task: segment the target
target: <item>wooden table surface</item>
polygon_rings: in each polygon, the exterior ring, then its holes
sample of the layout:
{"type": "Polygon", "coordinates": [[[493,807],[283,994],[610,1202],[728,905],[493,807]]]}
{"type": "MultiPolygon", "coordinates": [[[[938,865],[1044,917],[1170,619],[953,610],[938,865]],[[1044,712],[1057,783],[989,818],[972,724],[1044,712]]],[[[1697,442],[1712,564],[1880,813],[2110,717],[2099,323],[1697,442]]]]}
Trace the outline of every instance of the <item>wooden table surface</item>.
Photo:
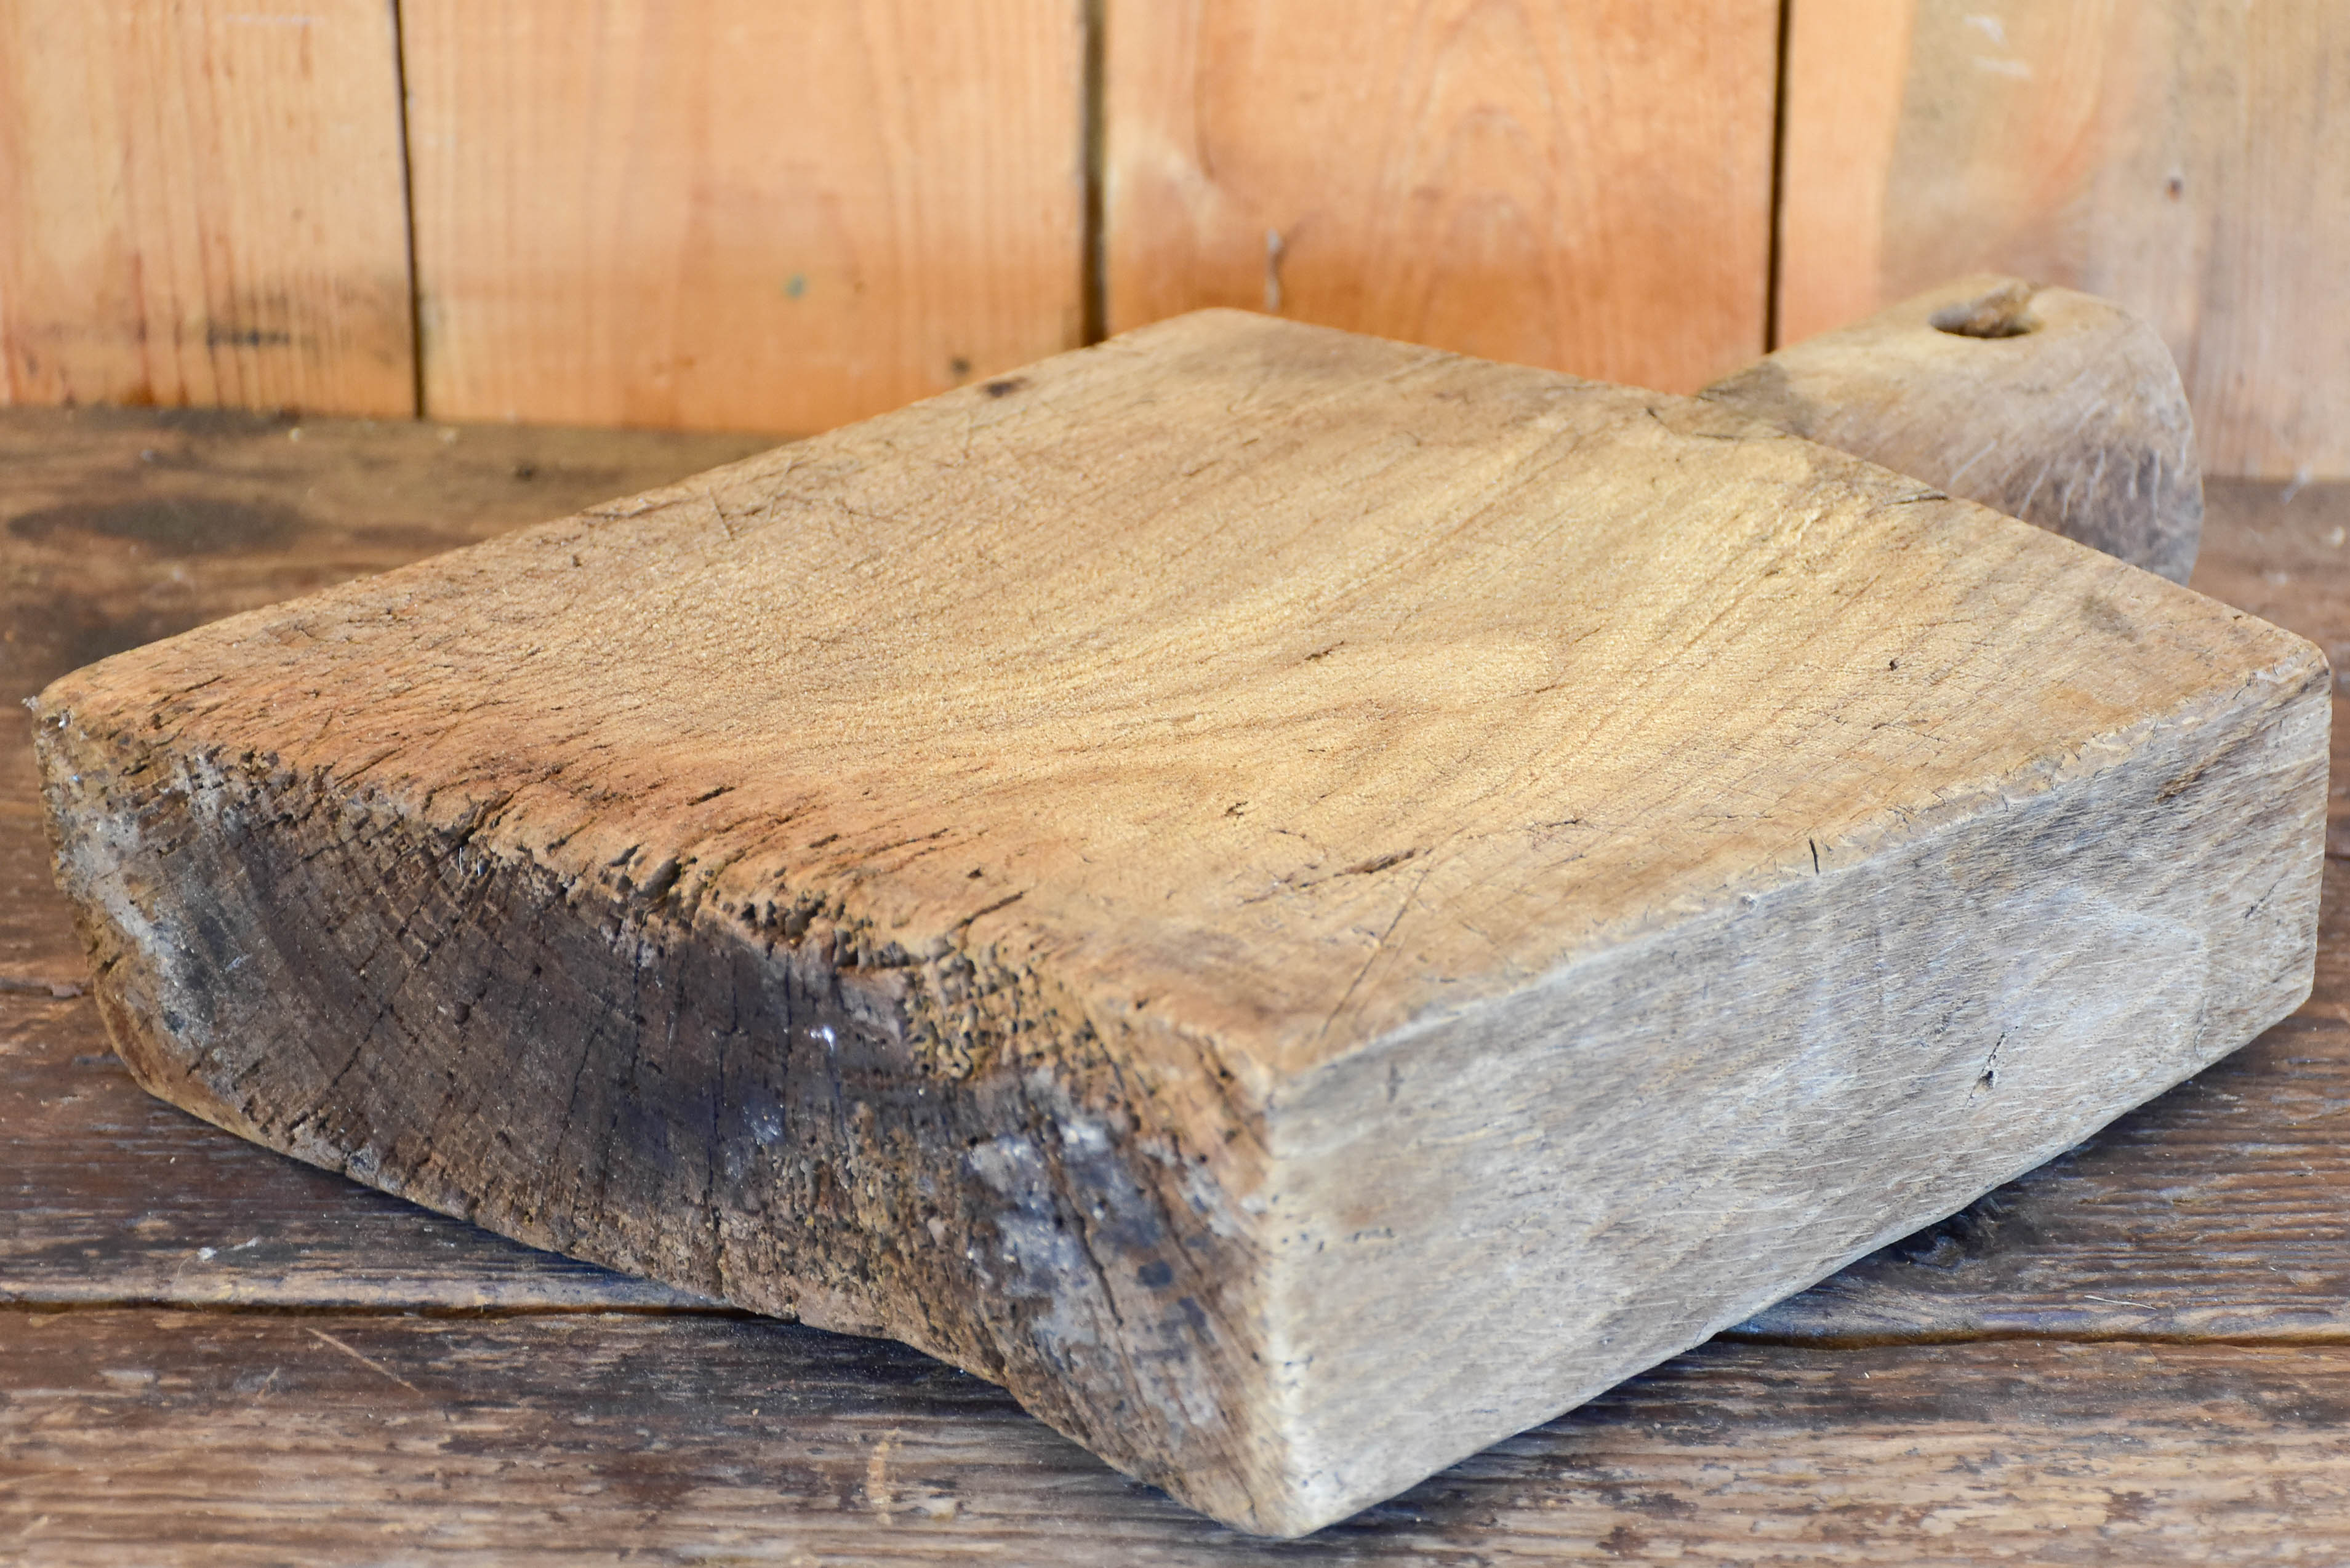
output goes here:
{"type": "MultiPolygon", "coordinates": [[[[1026,1417],[998,1390],[903,1348],[776,1324],[525,1248],[259,1150],[146,1097],[109,1052],[66,906],[51,886],[26,725],[0,741],[0,1563],[2336,1563],[2350,1559],[2350,947],[2339,857],[2350,848],[2337,785],[2316,995],[2300,1012],[2228,1060],[2015,1184],[1593,1403],[1300,1543],[1253,1542],[1180,1509],[1026,1417]]],[[[0,412],[0,691],[21,698],[72,666],[187,627],[690,472],[764,445],[757,438],[443,427],[113,410],[0,412]]],[[[2198,587],[2314,638],[2339,665],[2350,643],[2350,486],[2215,484],[2198,587]]]]}

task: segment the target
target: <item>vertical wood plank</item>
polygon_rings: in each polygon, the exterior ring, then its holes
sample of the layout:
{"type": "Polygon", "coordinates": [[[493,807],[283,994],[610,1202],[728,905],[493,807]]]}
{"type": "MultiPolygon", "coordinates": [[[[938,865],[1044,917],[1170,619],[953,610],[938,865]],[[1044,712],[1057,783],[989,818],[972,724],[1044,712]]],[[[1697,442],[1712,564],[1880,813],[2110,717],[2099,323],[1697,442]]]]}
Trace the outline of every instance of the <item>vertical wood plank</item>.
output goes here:
{"type": "Polygon", "coordinates": [[[1632,0],[1369,0],[1277,5],[1269,0],[1108,0],[1107,21],[1107,317],[1113,331],[1205,305],[1239,306],[1482,355],[1672,389],[1690,389],[1762,351],[1778,8],[1771,0],[1701,0],[1669,8],[1632,0]]]}
{"type": "Polygon", "coordinates": [[[404,9],[427,408],[435,417],[808,431],[862,417],[1076,344],[1081,305],[1081,17],[1077,0],[814,0],[784,7],[750,0],[515,0],[495,5],[410,0],[404,9]]]}
{"type": "Polygon", "coordinates": [[[225,404],[373,414],[413,413],[414,377],[396,35],[390,0],[187,0],[167,5],[79,0],[0,0],[0,402],[225,404]]]}
{"type": "Polygon", "coordinates": [[[2220,5],[2168,0],[1793,0],[1780,307],[1791,341],[1969,269],[2005,270],[2119,298],[2153,320],[2178,358],[2196,413],[2206,471],[2270,477],[2350,473],[2350,163],[2341,127],[2350,121],[2350,16],[2331,0],[2256,0],[2220,5]]]}
{"type": "Polygon", "coordinates": [[[1782,248],[1777,324],[1780,343],[1792,343],[1855,321],[1887,303],[1883,292],[1884,205],[1895,138],[1898,130],[1909,44],[1909,7],[1901,0],[1793,0],[1787,32],[1783,189],[1777,220],[1782,248]]]}
{"type": "MultiPolygon", "coordinates": [[[[2249,8],[2210,6],[2194,13],[2197,36],[2188,47],[2202,57],[2234,25],[2243,28],[2239,80],[2200,83],[2199,97],[2217,123],[2199,128],[2196,196],[2215,208],[2194,355],[2182,364],[2219,470],[2254,475],[2350,476],[2350,13],[2335,0],[2266,0],[2249,8]]],[[[2179,73],[2191,80],[2199,67],[2189,56],[2179,73]]]]}

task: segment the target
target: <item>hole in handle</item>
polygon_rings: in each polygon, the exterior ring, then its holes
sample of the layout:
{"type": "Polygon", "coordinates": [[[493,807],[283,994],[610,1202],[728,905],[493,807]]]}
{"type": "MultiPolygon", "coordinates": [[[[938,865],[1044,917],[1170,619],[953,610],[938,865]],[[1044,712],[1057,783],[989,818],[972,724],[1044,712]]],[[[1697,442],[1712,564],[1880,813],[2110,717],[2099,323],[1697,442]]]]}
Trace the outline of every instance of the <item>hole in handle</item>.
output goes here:
{"type": "Polygon", "coordinates": [[[2007,283],[1978,297],[1942,307],[1929,317],[1930,326],[1943,333],[1982,339],[1992,339],[2024,336],[2037,329],[2041,324],[2029,312],[2029,304],[2035,291],[2033,286],[2018,281],[2007,283]]]}

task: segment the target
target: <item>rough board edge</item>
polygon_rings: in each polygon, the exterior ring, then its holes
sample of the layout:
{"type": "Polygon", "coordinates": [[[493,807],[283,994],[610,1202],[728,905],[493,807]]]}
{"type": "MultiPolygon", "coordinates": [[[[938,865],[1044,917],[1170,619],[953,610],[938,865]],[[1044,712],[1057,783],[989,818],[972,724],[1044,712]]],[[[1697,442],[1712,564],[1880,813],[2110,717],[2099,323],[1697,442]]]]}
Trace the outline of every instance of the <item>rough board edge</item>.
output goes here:
{"type": "MultiPolygon", "coordinates": [[[[613,885],[538,888],[539,902],[632,965],[693,962],[696,974],[752,971],[769,993],[786,990],[802,1015],[772,1033],[827,1073],[846,1127],[816,1130],[790,1106],[797,1155],[811,1142],[836,1190],[871,1189],[882,1160],[855,1151],[893,1133],[890,1106],[860,1121],[855,1075],[901,1075],[960,1131],[931,1160],[881,1172],[922,1193],[935,1222],[835,1227],[812,1238],[766,1215],[794,1219],[762,1106],[741,1061],[673,1029],[661,1075],[688,1081],[665,1099],[702,1106],[723,1135],[702,1171],[651,1199],[625,1175],[611,1179],[642,1206],[598,1213],[549,1173],[565,1140],[506,1166],[507,1185],[461,1184],[384,1111],[434,1099],[440,1065],[460,1047],[388,1071],[357,1051],[340,1073],[317,1066],[316,1043],[371,1038],[364,997],[328,997],[265,936],[263,911],[284,869],[262,865],[273,835],[249,829],[308,815],[374,818],[367,831],[389,846],[382,875],[430,862],[452,881],[490,876],[525,885],[554,875],[518,854],[469,855],[466,840],[258,755],[185,744],[120,711],[88,729],[58,686],[36,708],[36,733],[60,877],[93,958],[95,995],[124,1064],[148,1092],[254,1143],[524,1242],[830,1331],[892,1337],[1003,1386],[1037,1417],[1114,1464],[1220,1519],[1247,1518],[1286,1474],[1275,1431],[1259,1417],[1257,1267],[1222,1253],[1253,1254],[1261,1128],[1221,1084],[1169,1066],[1198,1059],[1185,1041],[1140,1040],[1032,976],[993,975],[958,993],[946,976],[996,958],[957,950],[875,971],[835,959],[841,933],[816,928],[795,942],[702,908],[682,920],[613,885]],[[924,1021],[967,1002],[991,1011],[998,1051],[962,1078],[923,1070],[908,1046],[924,1021]],[[306,1064],[307,1100],[288,1108],[280,1077],[264,1112],[241,1091],[287,1064],[306,1064]],[[1199,1147],[1203,1126],[1222,1128],[1218,1147],[1199,1147]]],[[[447,1016],[464,978],[416,962],[397,983],[400,1016],[447,1016]]]]}
{"type": "Polygon", "coordinates": [[[1510,999],[1407,1030],[1326,1068],[1272,1108],[1274,1334],[1296,1474],[1283,1512],[1255,1527],[1296,1535],[1347,1516],[1510,1434],[1544,1422],[2022,1173],[2253,1038],[2305,1001],[2313,985],[2327,782],[2331,676],[2320,653],[2299,638],[2279,664],[2118,737],[2118,763],[1986,809],[1582,961],[1510,999]],[[1931,954],[1935,998],[1888,1000],[1880,977],[1873,1022],[1909,1020],[1931,1032],[1922,1044],[1867,1028],[1835,1034],[1850,1009],[1816,992],[1838,955],[1907,917],[1912,929],[1966,933],[1961,949],[1931,954]],[[1754,1008],[1808,1002],[1808,1016],[1722,1050],[1754,1008]],[[2002,863],[2053,855],[2103,857],[2085,872],[2002,863]],[[1720,1282],[1708,1293],[1651,1287],[1695,1271],[1720,1282]],[[1748,1257],[1749,1244],[1779,1232],[1789,1240],[1775,1257],[1748,1257]],[[2094,1075],[2067,1060],[2091,1046],[2110,1054],[2094,1075]],[[1858,1154],[1843,1142],[1856,1127],[1885,1130],[1858,1154]],[[1684,1206],[1658,1219],[1644,1205],[1678,1191],[1684,1206]]]}

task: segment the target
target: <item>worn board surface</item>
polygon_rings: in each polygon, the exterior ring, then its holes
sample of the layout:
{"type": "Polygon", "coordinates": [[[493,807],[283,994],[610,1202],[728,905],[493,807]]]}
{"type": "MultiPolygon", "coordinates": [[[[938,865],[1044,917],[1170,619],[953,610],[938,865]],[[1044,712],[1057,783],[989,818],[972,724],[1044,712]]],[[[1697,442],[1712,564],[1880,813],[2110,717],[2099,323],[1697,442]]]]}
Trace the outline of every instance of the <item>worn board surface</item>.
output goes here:
{"type": "Polygon", "coordinates": [[[1667,12],[1629,0],[1516,0],[1505,5],[1412,0],[1265,6],[1242,0],[1110,0],[1105,9],[1105,275],[1107,323],[1113,332],[1205,306],[1230,306],[1632,384],[1690,392],[1763,349],[1777,8],[1757,0],[1715,0],[1667,12]]]}
{"type": "Polygon", "coordinates": [[[45,692],[41,732],[68,884],[82,901],[110,1027],[143,1083],[227,1127],[505,1232],[819,1325],[891,1334],[1003,1382],[1050,1422],[1205,1511],[1269,1533],[1313,1529],[1594,1393],[2041,1159],[2251,1035],[2306,994],[2323,784],[2324,669],[2306,644],[2052,537],[1712,408],[1232,314],[1195,317],[634,501],[83,672],[45,692]]]}
{"type": "Polygon", "coordinates": [[[192,0],[172,5],[12,0],[0,6],[0,402],[206,404],[405,415],[414,412],[414,366],[395,9],[390,0],[192,0]]]}
{"type": "Polygon", "coordinates": [[[805,431],[860,418],[1081,341],[1082,8],[1071,0],[828,0],[781,8],[754,0],[627,1],[583,10],[563,0],[480,6],[455,0],[411,0],[403,5],[426,410],[432,417],[805,431]]]}
{"type": "MultiPolygon", "coordinates": [[[[1768,1342],[1690,1357],[1311,1542],[1276,1548],[1228,1536],[1129,1487],[969,1379],[907,1376],[920,1361],[886,1345],[749,1324],[753,1344],[639,1360],[648,1320],[492,1316],[515,1353],[400,1337],[403,1308],[497,1298],[536,1255],[229,1138],[140,1094],[106,1052],[91,1000],[47,995],[86,980],[34,824],[29,747],[20,733],[0,781],[0,977],[41,986],[0,997],[6,1029],[1,1280],[28,1315],[0,1330],[13,1420],[42,1420],[37,1441],[1,1443],[15,1484],[0,1496],[0,1543],[42,1565],[363,1556],[384,1547],[437,1562],[775,1560],[935,1561],[943,1552],[1091,1564],[1109,1539],[1130,1559],[1198,1563],[1523,1561],[1600,1547],[1607,1561],[2324,1562],[2350,1539],[2350,1507],[2292,1456],[2338,1467],[2324,1410],[2332,1347],[2350,1335],[2350,1158],[2333,1131],[2350,1098],[2343,909],[2332,861],[2317,992],[2291,1023],[1955,1220],[1876,1256],[1752,1324],[1768,1342]],[[59,1312],[40,1303],[226,1299],[369,1304],[385,1318],[59,1312]],[[886,1418],[878,1509],[866,1429],[832,1449],[810,1425],[830,1399],[886,1418]],[[463,1410],[489,1417],[460,1454],[410,1438],[463,1410]],[[770,1390],[792,1397],[801,1422],[765,1438],[770,1390]],[[307,1321],[406,1380],[405,1389],[299,1326],[307,1321]],[[452,1458],[478,1510],[461,1518],[447,1507],[452,1458]],[[827,1490],[783,1493],[780,1474],[830,1476],[827,1490]],[[498,1462],[562,1444],[556,1469],[498,1462]],[[468,1368],[463,1389],[433,1382],[450,1358],[468,1368]],[[861,1359],[827,1374],[827,1346],[861,1359]],[[1943,1483],[1904,1464],[1948,1462],[1943,1483]],[[623,1389],[596,1370],[629,1362],[623,1389]]],[[[0,621],[25,633],[1,649],[36,682],[75,663],[73,638],[139,637],[142,600],[105,586],[117,565],[183,576],[182,613],[202,618],[244,606],[275,570],[315,585],[309,522],[282,538],[152,562],[136,539],[95,533],[81,554],[93,579],[20,573],[26,545],[0,530],[0,621]],[[79,607],[70,624],[30,615],[53,597],[79,607]]],[[[2350,489],[2217,483],[2197,587],[2350,652],[2350,489]]],[[[357,427],[326,448],[259,426],[183,448],[183,473],[233,495],[298,505],[308,488],[350,478],[346,524],[367,527],[382,551],[429,549],[445,525],[432,500],[443,453],[480,448],[411,445],[405,426],[357,427]]],[[[0,415],[6,470],[99,504],[143,497],[138,447],[177,439],[175,423],[127,414],[105,441],[66,439],[45,411],[0,415]]],[[[477,507],[513,478],[485,464],[477,507]]],[[[595,1296],[543,1293],[530,1314],[595,1296]]]]}
{"type": "Polygon", "coordinates": [[[2333,0],[2262,0],[2261,5],[2112,4],[2087,0],[1794,0],[1790,8],[1779,320],[1783,343],[1830,328],[1960,271],[1991,268],[2115,298],[2151,319],[2168,342],[2189,388],[2206,469],[2230,474],[2350,473],[2350,310],[2344,307],[2342,255],[2350,245],[2350,161],[2341,157],[2339,127],[2350,104],[2350,29],[2333,0]]]}
{"type": "Polygon", "coordinates": [[[2204,504],[2191,417],[2174,364],[2150,326],[2112,302],[2020,279],[1977,274],[1932,288],[1841,328],[1781,349],[1703,390],[1702,397],[2092,546],[2182,584],[2194,565],[2204,504]]]}

